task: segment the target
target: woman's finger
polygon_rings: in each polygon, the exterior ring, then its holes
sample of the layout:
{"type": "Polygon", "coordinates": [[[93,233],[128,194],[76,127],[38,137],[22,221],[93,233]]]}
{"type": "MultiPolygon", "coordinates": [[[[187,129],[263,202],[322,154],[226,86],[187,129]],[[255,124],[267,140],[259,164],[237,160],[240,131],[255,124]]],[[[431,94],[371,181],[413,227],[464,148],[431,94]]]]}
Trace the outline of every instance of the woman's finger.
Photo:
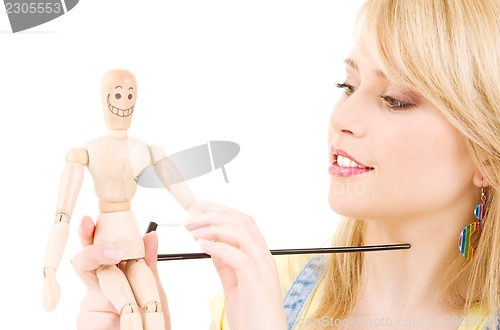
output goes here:
{"type": "Polygon", "coordinates": [[[193,238],[197,240],[202,239],[211,241],[222,242],[241,250],[250,256],[253,260],[260,261],[264,253],[266,254],[270,254],[266,244],[259,232],[253,232],[245,226],[235,225],[224,225],[222,226],[215,226],[203,227],[192,231],[193,238]]]}
{"type": "Polygon", "coordinates": [[[272,292],[279,297],[281,293],[275,264],[263,268],[258,266],[253,259],[242,251],[231,246],[221,242],[208,241],[201,239],[200,245],[204,252],[211,255],[212,258],[217,261],[216,267],[220,277],[226,298],[228,297],[237,289],[240,300],[241,309],[252,308],[252,302],[266,301],[266,296],[272,292]],[[261,290],[255,290],[255,283],[261,283],[261,290]],[[249,306],[241,305],[244,301],[248,303],[249,306]],[[226,264],[233,272],[226,268],[226,264]]]}
{"type": "Polygon", "coordinates": [[[158,240],[157,233],[155,232],[150,232],[145,235],[143,241],[144,241],[145,251],[145,257],[144,259],[146,263],[153,272],[153,273],[157,273],[157,262],[158,244],[158,240]]]}
{"type": "Polygon", "coordinates": [[[207,212],[200,215],[191,218],[184,222],[184,226],[189,230],[195,229],[209,225],[218,225],[223,224],[227,221],[223,220],[231,216],[226,213],[222,212],[207,212]]]}
{"type": "Polygon", "coordinates": [[[223,205],[210,202],[206,201],[199,201],[196,205],[198,209],[202,212],[202,214],[194,216],[185,221],[183,225],[194,227],[203,224],[206,219],[212,218],[216,215],[225,214],[240,215],[245,216],[245,215],[235,210],[223,205]]]}
{"type": "Polygon", "coordinates": [[[94,223],[90,217],[88,216],[84,216],[81,221],[79,229],[79,234],[80,240],[82,247],[85,247],[89,245],[93,244],[93,242],[95,227],[94,223]]]}
{"type": "Polygon", "coordinates": [[[207,201],[197,201],[196,204],[197,208],[204,213],[208,212],[212,212],[221,213],[226,212],[232,209],[224,205],[211,202],[207,201]]]}
{"type": "Polygon", "coordinates": [[[80,309],[77,320],[77,330],[118,330],[120,327],[120,316],[114,307],[104,295],[104,293],[100,290],[87,290],[87,294],[83,299],[80,305],[80,309]]]}
{"type": "Polygon", "coordinates": [[[118,264],[121,260],[123,256],[123,251],[117,248],[100,245],[89,245],[85,247],[73,258],[72,263],[74,268],[85,284],[90,289],[99,289],[99,286],[95,271],[100,265],[111,265],[118,264]]]}
{"type": "Polygon", "coordinates": [[[84,310],[79,312],[77,319],[77,330],[96,330],[103,329],[101,330],[120,329],[120,317],[112,312],[91,312],[84,310]]]}
{"type": "Polygon", "coordinates": [[[242,213],[235,211],[234,212],[218,213],[210,212],[206,213],[199,217],[193,218],[186,222],[185,221],[185,226],[189,231],[193,231],[202,228],[212,226],[219,226],[232,225],[239,226],[243,227],[245,231],[254,236],[254,238],[263,241],[263,239],[258,227],[253,218],[242,213]]]}
{"type": "MultiPolygon", "coordinates": [[[[256,268],[252,259],[246,254],[240,250],[232,246],[222,242],[217,242],[208,240],[200,239],[199,242],[203,251],[208,254],[219,263],[229,266],[234,272],[238,274],[238,280],[248,283],[252,283],[252,279],[255,279],[257,275],[256,268]]],[[[225,286],[224,290],[229,289],[225,286]]],[[[228,270],[222,268],[219,270],[228,270]]],[[[223,274],[226,276],[229,274],[225,273],[223,274]]]]}

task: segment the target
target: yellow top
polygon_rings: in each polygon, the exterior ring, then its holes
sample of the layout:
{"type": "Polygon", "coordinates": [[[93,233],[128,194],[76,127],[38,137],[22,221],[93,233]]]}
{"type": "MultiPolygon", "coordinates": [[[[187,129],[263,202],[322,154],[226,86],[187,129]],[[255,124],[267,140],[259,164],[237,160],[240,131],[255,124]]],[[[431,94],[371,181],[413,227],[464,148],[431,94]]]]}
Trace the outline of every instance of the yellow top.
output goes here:
{"type": "MultiPolygon", "coordinates": [[[[275,256],[280,276],[281,289],[284,295],[295,278],[310,259],[311,255],[290,255],[286,256],[275,256]]],[[[483,309],[479,307],[474,307],[466,317],[452,317],[444,321],[446,326],[454,328],[459,326],[458,330],[483,330],[488,322],[488,317],[483,309]]],[[[224,297],[222,292],[210,301],[210,307],[213,320],[217,330],[230,330],[225,315],[224,297]]],[[[304,308],[299,323],[305,326],[310,325],[312,314],[319,306],[319,295],[315,291],[304,308]]],[[[427,322],[427,324],[421,324],[421,326],[436,327],[444,326],[441,324],[435,324],[433,319],[427,320],[402,320],[402,322],[413,322],[412,326],[419,328],[418,322],[427,322]]],[[[324,327],[334,325],[334,321],[329,318],[324,318],[315,321],[317,325],[324,327]]],[[[383,319],[378,320],[365,318],[352,319],[343,321],[358,322],[372,322],[374,326],[383,319]]]]}

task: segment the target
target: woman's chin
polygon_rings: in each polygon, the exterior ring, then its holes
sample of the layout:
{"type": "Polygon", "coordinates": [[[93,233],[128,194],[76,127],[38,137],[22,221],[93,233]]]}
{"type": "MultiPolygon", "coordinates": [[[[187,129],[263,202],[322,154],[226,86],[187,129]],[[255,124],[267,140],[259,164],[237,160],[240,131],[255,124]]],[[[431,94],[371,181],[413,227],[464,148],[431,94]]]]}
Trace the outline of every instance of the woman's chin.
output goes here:
{"type": "Polygon", "coordinates": [[[356,218],[359,212],[356,212],[356,208],[352,200],[351,201],[341,196],[334,194],[330,193],[328,200],[330,208],[337,214],[344,217],[352,218],[356,218]]]}

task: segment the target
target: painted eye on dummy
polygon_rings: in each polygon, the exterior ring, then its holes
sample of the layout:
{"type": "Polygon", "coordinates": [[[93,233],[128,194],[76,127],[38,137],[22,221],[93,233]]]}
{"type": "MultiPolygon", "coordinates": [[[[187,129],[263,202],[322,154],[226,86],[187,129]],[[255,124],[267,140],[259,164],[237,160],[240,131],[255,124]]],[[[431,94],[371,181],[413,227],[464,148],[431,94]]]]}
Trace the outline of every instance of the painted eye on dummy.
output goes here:
{"type": "Polygon", "coordinates": [[[131,95],[133,94],[128,94],[128,99],[131,100],[133,96],[131,95]]]}
{"type": "Polygon", "coordinates": [[[118,93],[116,94],[115,95],[116,100],[117,99],[121,99],[121,95],[122,94],[118,93]]]}

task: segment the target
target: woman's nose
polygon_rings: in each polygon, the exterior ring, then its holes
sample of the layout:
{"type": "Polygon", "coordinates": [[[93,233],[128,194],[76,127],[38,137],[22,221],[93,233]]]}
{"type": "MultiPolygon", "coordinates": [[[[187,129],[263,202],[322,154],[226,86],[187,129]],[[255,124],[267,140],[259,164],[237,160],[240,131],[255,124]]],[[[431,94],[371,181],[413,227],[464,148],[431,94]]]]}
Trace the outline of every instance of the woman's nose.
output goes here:
{"type": "Polygon", "coordinates": [[[350,136],[358,138],[364,136],[367,130],[366,123],[367,123],[366,112],[364,110],[368,105],[361,100],[361,98],[354,94],[348,98],[340,101],[335,107],[330,117],[329,130],[330,128],[330,134],[333,132],[338,135],[350,136]]]}

